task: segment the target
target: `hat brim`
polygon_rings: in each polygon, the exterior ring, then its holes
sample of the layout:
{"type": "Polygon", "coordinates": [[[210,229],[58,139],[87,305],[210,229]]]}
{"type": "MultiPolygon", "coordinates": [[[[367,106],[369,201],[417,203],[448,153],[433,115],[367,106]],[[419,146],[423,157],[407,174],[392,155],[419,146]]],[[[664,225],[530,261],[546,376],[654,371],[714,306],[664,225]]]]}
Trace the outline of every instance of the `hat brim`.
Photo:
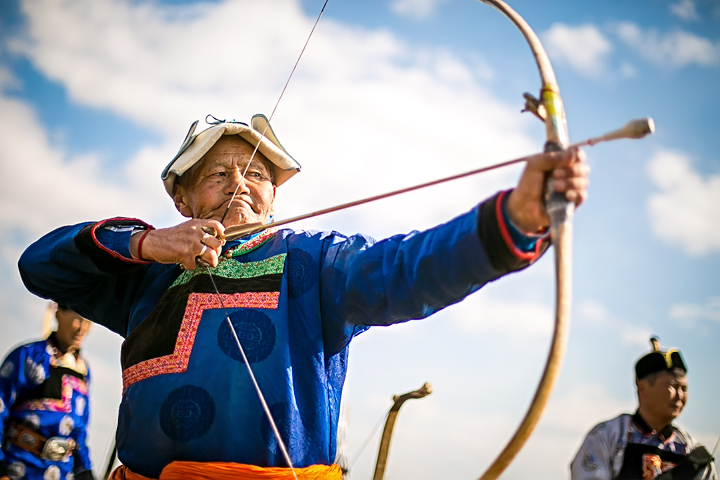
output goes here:
{"type": "Polygon", "coordinates": [[[221,123],[212,126],[192,137],[193,127],[176,157],[167,165],[162,174],[162,178],[165,188],[169,195],[173,196],[173,188],[177,177],[181,176],[199,161],[223,135],[237,135],[247,141],[268,159],[272,163],[275,185],[280,186],[301,170],[301,165],[283,149],[266,118],[262,115],[255,115],[252,120],[252,127],[242,123],[221,123]]]}

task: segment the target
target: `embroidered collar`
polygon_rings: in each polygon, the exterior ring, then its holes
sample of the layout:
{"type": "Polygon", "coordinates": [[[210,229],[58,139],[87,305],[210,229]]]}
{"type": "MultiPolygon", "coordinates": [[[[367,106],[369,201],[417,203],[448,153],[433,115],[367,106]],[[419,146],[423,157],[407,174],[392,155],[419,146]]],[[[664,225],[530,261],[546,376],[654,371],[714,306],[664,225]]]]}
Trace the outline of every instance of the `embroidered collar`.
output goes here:
{"type": "Polygon", "coordinates": [[[259,233],[253,235],[246,239],[239,240],[241,243],[233,245],[236,242],[231,242],[223,254],[224,258],[231,258],[248,253],[258,248],[275,236],[277,232],[277,228],[270,228],[259,233]]]}
{"type": "Polygon", "coordinates": [[[665,426],[662,430],[658,432],[651,428],[647,423],[641,416],[638,409],[635,413],[632,418],[633,423],[646,435],[650,435],[654,433],[658,435],[663,442],[664,442],[672,436],[675,431],[675,427],[672,423],[665,426]]]}

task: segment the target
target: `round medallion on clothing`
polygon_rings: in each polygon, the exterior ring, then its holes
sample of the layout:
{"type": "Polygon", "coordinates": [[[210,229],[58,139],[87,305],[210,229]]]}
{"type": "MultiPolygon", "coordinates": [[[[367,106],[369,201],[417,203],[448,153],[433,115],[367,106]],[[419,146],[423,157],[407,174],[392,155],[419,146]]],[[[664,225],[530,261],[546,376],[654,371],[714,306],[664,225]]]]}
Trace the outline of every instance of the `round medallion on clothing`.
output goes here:
{"type": "Polygon", "coordinates": [[[75,425],[73,420],[70,416],[66,415],[62,419],[59,425],[59,433],[65,436],[69,436],[73,430],[75,425]]]}
{"type": "Polygon", "coordinates": [[[3,365],[0,369],[0,377],[5,378],[10,378],[14,372],[14,370],[15,366],[13,362],[8,360],[3,365]]]}
{"type": "MultiPolygon", "coordinates": [[[[273,351],[276,341],[276,331],[275,326],[269,317],[265,313],[253,310],[242,309],[229,315],[231,322],[247,358],[249,363],[259,362],[267,358],[273,351]]],[[[239,350],[234,336],[226,320],[221,322],[217,335],[218,346],[226,355],[235,360],[242,361],[242,357],[239,350]]]]}
{"type": "Polygon", "coordinates": [[[180,442],[186,442],[199,437],[206,433],[213,424],[215,416],[215,404],[209,393],[203,388],[192,385],[186,385],[172,391],[163,402],[160,411],[160,426],[163,432],[171,439],[180,442]]]}
{"type": "Polygon", "coordinates": [[[288,287],[288,294],[290,298],[296,298],[301,296],[313,287],[315,283],[314,276],[310,272],[316,272],[318,268],[317,262],[310,254],[303,250],[299,249],[291,249],[288,254],[286,266],[288,287]]]}
{"type": "Polygon", "coordinates": [[[53,465],[49,467],[48,467],[44,473],[43,478],[45,480],[59,480],[60,478],[60,474],[61,474],[60,470],[57,466],[53,465]]]}
{"type": "Polygon", "coordinates": [[[14,480],[16,479],[20,479],[24,477],[26,473],[26,465],[22,462],[14,462],[7,466],[7,472],[9,478],[14,480]]]}
{"type": "Polygon", "coordinates": [[[27,358],[25,365],[25,374],[28,379],[32,382],[37,385],[43,382],[46,378],[46,374],[43,366],[36,363],[30,358],[27,358]]]}

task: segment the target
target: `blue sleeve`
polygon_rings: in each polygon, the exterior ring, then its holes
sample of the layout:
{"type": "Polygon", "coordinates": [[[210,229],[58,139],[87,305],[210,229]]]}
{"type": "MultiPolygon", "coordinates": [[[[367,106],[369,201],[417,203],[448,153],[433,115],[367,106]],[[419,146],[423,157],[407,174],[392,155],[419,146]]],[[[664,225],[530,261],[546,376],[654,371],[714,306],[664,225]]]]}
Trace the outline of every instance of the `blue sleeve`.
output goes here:
{"type": "Polygon", "coordinates": [[[69,306],[82,315],[124,336],[127,334],[127,323],[135,294],[149,263],[126,257],[129,251],[130,230],[125,226],[140,226],[151,227],[136,219],[112,219],[101,222],[62,227],[46,235],[28,247],[19,260],[20,276],[29,291],[43,298],[47,298],[69,306]]]}
{"type": "Polygon", "coordinates": [[[524,268],[541,253],[529,258],[518,258],[503,240],[495,213],[499,213],[500,195],[449,222],[422,232],[394,236],[378,242],[358,235],[333,244],[327,251],[322,276],[323,313],[344,320],[346,335],[351,335],[355,325],[385,325],[426,317],[449,305],[458,302],[484,285],[507,273],[524,268]],[[336,288],[344,284],[344,289],[336,288]]]}

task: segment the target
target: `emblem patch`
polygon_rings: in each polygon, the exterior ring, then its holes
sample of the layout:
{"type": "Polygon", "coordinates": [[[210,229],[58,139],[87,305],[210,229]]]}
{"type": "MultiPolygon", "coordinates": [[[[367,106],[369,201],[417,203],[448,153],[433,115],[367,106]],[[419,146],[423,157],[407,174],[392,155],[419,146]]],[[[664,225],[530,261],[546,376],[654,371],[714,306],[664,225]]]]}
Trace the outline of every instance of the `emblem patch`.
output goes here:
{"type": "MultiPolygon", "coordinates": [[[[240,310],[229,315],[231,321],[249,363],[259,362],[267,358],[273,350],[276,342],[276,330],[274,324],[265,313],[252,310],[240,310]]],[[[226,355],[235,360],[243,361],[234,336],[226,320],[220,323],[217,335],[218,346],[226,355]]]]}
{"type": "Polygon", "coordinates": [[[192,385],[186,385],[172,391],[162,404],[160,412],[160,426],[162,430],[170,439],[183,443],[199,437],[205,434],[213,424],[215,416],[215,404],[211,396],[205,389],[192,385]]]}

